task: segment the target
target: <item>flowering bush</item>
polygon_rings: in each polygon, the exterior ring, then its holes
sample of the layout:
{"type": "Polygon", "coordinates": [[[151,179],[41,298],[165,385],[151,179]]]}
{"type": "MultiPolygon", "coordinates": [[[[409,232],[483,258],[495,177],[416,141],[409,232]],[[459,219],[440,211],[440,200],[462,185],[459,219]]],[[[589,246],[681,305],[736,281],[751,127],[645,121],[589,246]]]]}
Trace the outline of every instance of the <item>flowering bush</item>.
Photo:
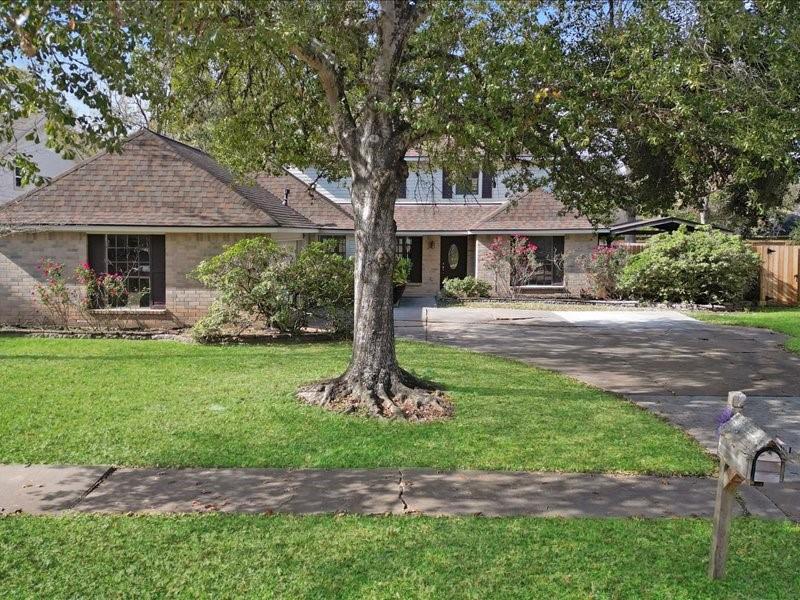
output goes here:
{"type": "Polygon", "coordinates": [[[83,263],[76,268],[75,273],[76,280],[84,286],[85,295],[82,301],[84,309],[93,309],[110,307],[114,308],[127,306],[129,294],[125,286],[125,280],[122,274],[112,274],[106,273],[96,274],[89,264],[83,263]]]}
{"type": "Polygon", "coordinates": [[[588,257],[584,257],[581,261],[581,265],[587,273],[592,282],[595,296],[599,298],[618,298],[622,296],[619,287],[619,281],[630,254],[625,248],[615,245],[609,246],[597,246],[588,257]]]}
{"type": "Polygon", "coordinates": [[[63,264],[44,257],[39,263],[38,268],[44,277],[44,283],[37,283],[34,289],[34,293],[38,301],[47,312],[55,325],[67,327],[69,323],[69,316],[72,299],[63,272],[64,268],[63,264]]]}
{"type": "Polygon", "coordinates": [[[537,256],[538,246],[530,241],[526,236],[514,235],[508,238],[500,237],[494,238],[488,247],[488,251],[483,261],[485,266],[494,276],[496,289],[503,295],[514,298],[518,293],[519,286],[525,285],[532,281],[540,265],[537,256]]]}
{"type": "Polygon", "coordinates": [[[97,280],[97,276],[88,263],[81,263],[75,270],[75,277],[79,284],[83,286],[85,294],[82,300],[82,305],[84,309],[99,308],[99,285],[97,280]]]}
{"type": "Polygon", "coordinates": [[[623,270],[619,285],[624,291],[637,298],[672,302],[723,303],[740,301],[757,281],[760,262],[758,255],[739,237],[706,227],[690,232],[683,226],[674,232],[659,234],[652,237],[643,251],[631,257],[623,270]]]}

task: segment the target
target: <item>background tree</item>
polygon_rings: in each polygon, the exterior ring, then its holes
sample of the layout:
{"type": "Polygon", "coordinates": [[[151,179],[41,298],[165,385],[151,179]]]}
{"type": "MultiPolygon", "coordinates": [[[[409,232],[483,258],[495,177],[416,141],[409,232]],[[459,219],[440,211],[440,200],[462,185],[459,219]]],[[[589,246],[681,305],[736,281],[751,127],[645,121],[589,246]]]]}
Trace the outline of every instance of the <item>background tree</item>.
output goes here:
{"type": "MultiPolygon", "coordinates": [[[[725,224],[747,231],[785,202],[790,185],[798,177],[798,121],[800,16],[797,3],[779,0],[698,2],[685,0],[646,2],[600,0],[592,2],[553,2],[549,14],[561,40],[562,60],[550,63],[546,75],[552,87],[546,99],[549,116],[527,132],[529,146],[545,145],[551,158],[537,167],[547,167],[547,177],[559,199],[599,222],[615,218],[620,209],[632,214],[657,214],[674,207],[695,212],[705,220],[712,214],[725,224]]],[[[528,182],[537,174],[525,173],[528,182]]]]}

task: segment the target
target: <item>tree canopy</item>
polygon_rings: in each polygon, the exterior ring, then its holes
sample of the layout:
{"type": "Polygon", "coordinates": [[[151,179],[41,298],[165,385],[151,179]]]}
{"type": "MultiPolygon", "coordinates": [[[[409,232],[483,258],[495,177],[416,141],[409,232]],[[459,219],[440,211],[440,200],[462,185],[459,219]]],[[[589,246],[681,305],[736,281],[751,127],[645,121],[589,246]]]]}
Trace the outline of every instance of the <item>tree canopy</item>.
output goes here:
{"type": "Polygon", "coordinates": [[[613,208],[629,209],[633,213],[657,214],[674,206],[702,210],[709,202],[750,225],[782,202],[790,183],[797,180],[800,89],[800,16],[797,3],[778,0],[751,2],[721,0],[713,3],[684,1],[634,3],[609,0],[601,3],[562,2],[552,21],[561,35],[561,59],[550,64],[549,80],[556,91],[550,95],[550,121],[520,135],[536,134],[526,145],[546,144],[550,152],[543,151],[549,181],[562,201],[597,219],[605,219],[613,208]]]}
{"type": "MultiPolygon", "coordinates": [[[[157,127],[199,144],[242,174],[284,165],[311,166],[330,178],[350,174],[341,136],[335,133],[334,121],[359,126],[368,104],[382,105],[402,132],[403,145],[418,148],[459,177],[479,167],[509,168],[519,156],[530,160],[514,165],[517,185],[549,184],[563,203],[600,222],[621,208],[637,213],[658,213],[675,206],[701,209],[708,200],[751,223],[781,201],[789,183],[797,180],[800,21],[797,3],[785,0],[694,2],[690,0],[617,0],[513,2],[481,0],[387,3],[395,10],[417,11],[406,30],[381,38],[378,3],[263,0],[227,2],[155,3],[142,0],[82,4],[13,0],[3,4],[0,31],[1,138],[12,142],[14,120],[33,113],[44,113],[54,148],[68,152],[78,131],[82,140],[115,148],[126,132],[124,116],[114,109],[114,96],[145,98],[157,127]],[[405,45],[397,64],[379,64],[379,38],[405,45]],[[376,100],[373,86],[379,68],[388,74],[386,95],[376,100]],[[332,112],[329,96],[332,90],[342,92],[332,112]],[[318,67],[329,67],[321,78],[318,67]]],[[[0,163],[17,163],[26,175],[36,169],[24,157],[6,152],[0,163]]]]}

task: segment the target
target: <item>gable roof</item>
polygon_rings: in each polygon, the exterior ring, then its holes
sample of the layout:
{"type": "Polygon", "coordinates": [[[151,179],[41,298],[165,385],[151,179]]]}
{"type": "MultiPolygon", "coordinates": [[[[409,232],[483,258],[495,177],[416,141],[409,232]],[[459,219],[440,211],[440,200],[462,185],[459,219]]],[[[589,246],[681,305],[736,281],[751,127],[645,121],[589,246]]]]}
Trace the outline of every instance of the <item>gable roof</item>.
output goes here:
{"type": "Polygon", "coordinates": [[[475,222],[470,229],[475,232],[529,231],[536,230],[594,230],[593,226],[589,220],[573,212],[565,211],[564,205],[556,199],[552,192],[539,188],[526,193],[516,195],[484,217],[475,222]]]}
{"type": "Polygon", "coordinates": [[[283,174],[275,176],[266,174],[258,175],[257,183],[277,197],[283,198],[286,190],[289,190],[288,206],[302,214],[321,228],[340,229],[350,230],[354,228],[354,222],[348,206],[334,202],[299,178],[286,168],[283,174]]]}
{"type": "MultiPolygon", "coordinates": [[[[236,180],[232,173],[203,151],[143,128],[126,140],[120,153],[102,152],[59,175],[45,185],[19,197],[0,208],[0,223],[18,226],[70,226],[286,228],[353,231],[354,225],[351,207],[325,196],[288,168],[279,176],[259,175],[251,186],[236,180]],[[290,194],[285,205],[282,199],[287,188],[290,194]]],[[[475,203],[396,204],[395,217],[398,233],[452,232],[468,233],[593,230],[588,220],[563,211],[563,207],[550,192],[538,189],[512,198],[500,205],[475,203]]]]}
{"type": "Polygon", "coordinates": [[[495,211],[497,204],[462,204],[444,203],[416,204],[398,203],[395,207],[395,218],[398,232],[464,232],[469,230],[477,221],[495,211]]]}
{"type": "Polygon", "coordinates": [[[204,152],[143,128],[124,142],[121,153],[103,152],[75,166],[43,186],[19,197],[0,209],[0,222],[11,222],[18,226],[60,226],[79,225],[193,227],[283,227],[316,228],[315,224],[257,184],[249,186],[238,183],[230,172],[204,152]]]}

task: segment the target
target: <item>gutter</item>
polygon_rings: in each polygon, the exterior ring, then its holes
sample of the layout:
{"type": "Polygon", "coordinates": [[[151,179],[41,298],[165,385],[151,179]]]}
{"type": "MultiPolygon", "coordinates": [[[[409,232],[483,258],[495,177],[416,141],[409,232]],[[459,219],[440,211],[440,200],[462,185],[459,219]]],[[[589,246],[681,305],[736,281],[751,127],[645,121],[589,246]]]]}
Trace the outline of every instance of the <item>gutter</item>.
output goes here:
{"type": "Polygon", "coordinates": [[[89,233],[127,233],[131,234],[146,233],[158,234],[175,233],[318,233],[324,233],[325,229],[295,228],[268,226],[260,227],[244,226],[240,227],[232,226],[158,226],[115,225],[19,225],[15,232],[24,233],[35,233],[45,231],[69,231],[89,233]]]}

